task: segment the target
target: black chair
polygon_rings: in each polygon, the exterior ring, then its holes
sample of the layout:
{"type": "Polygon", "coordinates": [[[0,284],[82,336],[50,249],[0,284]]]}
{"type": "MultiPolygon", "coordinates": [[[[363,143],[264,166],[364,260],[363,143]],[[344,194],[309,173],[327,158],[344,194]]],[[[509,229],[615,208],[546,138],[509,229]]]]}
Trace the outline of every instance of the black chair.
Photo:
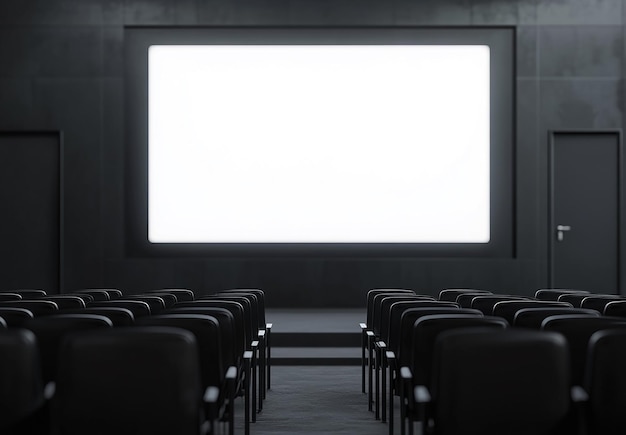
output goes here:
{"type": "Polygon", "coordinates": [[[150,293],[145,293],[134,295],[132,296],[156,296],[162,299],[165,304],[165,308],[170,308],[174,306],[178,302],[178,298],[175,294],[168,292],[148,292],[150,293]]]}
{"type": "Polygon", "coordinates": [[[44,385],[42,380],[38,346],[35,335],[30,331],[22,329],[0,330],[0,355],[4,355],[0,360],[0,432],[7,435],[31,433],[30,417],[37,413],[44,404],[44,385]]]}
{"type": "Polygon", "coordinates": [[[84,301],[85,305],[86,305],[94,301],[94,297],[92,295],[84,293],[77,292],[75,293],[65,293],[62,295],[69,296],[75,296],[80,298],[84,301]]]}
{"type": "Polygon", "coordinates": [[[572,308],[571,304],[563,302],[544,301],[534,300],[509,300],[507,301],[500,301],[493,306],[492,314],[495,316],[504,318],[512,326],[514,322],[515,315],[519,310],[527,308],[572,308]]]}
{"type": "Polygon", "coordinates": [[[108,300],[119,299],[124,295],[121,290],[114,288],[91,288],[89,289],[85,289],[77,290],[76,293],[80,293],[87,294],[94,296],[94,299],[97,298],[97,300],[108,300]],[[107,294],[108,299],[101,299],[103,296],[103,292],[107,294]]]}
{"type": "Polygon", "coordinates": [[[48,295],[37,300],[43,300],[55,302],[59,309],[59,310],[66,309],[76,309],[85,308],[86,304],[84,300],[78,296],[68,295],[48,295]]]}
{"type": "Polygon", "coordinates": [[[428,433],[443,435],[526,435],[566,433],[571,399],[567,344],[562,335],[529,330],[515,329],[500,330],[479,328],[469,328],[443,332],[437,338],[434,351],[432,387],[415,386],[412,396],[421,421],[433,422],[426,427],[428,433]]]}
{"type": "Polygon", "coordinates": [[[566,315],[570,314],[583,315],[594,317],[598,317],[601,315],[596,311],[577,308],[573,308],[565,307],[561,308],[557,307],[544,307],[540,308],[524,308],[517,311],[514,317],[513,326],[534,329],[540,329],[543,322],[546,318],[556,315],[566,315]]]}
{"type": "Polygon", "coordinates": [[[596,332],[605,329],[611,329],[615,328],[626,329],[626,319],[615,317],[594,317],[583,315],[559,315],[546,318],[542,323],[541,329],[547,331],[558,332],[565,336],[569,345],[570,364],[572,377],[571,381],[573,385],[582,385],[584,377],[586,358],[587,360],[587,349],[590,337],[596,332]]]}
{"type": "Polygon", "coordinates": [[[39,344],[41,358],[43,379],[45,383],[52,382],[56,380],[59,346],[64,337],[69,333],[96,329],[111,328],[114,324],[107,318],[102,316],[86,314],[59,314],[49,316],[37,317],[25,323],[23,327],[32,331],[35,335],[39,344]]]}
{"type": "Polygon", "coordinates": [[[548,301],[558,301],[558,299],[561,295],[565,294],[578,293],[589,294],[589,292],[584,290],[568,289],[540,289],[535,292],[535,297],[537,300],[548,301]]]}
{"type": "Polygon", "coordinates": [[[458,295],[455,301],[462,308],[471,308],[473,299],[476,297],[481,296],[485,296],[487,295],[483,292],[468,292],[458,295]]]}
{"type": "MultiPolygon", "coordinates": [[[[271,332],[273,324],[267,322],[265,314],[266,301],[265,298],[265,292],[260,289],[230,289],[221,291],[220,293],[252,293],[257,297],[259,310],[258,317],[259,315],[259,327],[264,329],[266,354],[265,356],[266,364],[265,382],[267,391],[271,388],[271,332]]],[[[265,390],[263,393],[263,397],[265,397],[265,390]]]]}
{"type": "Polygon", "coordinates": [[[607,316],[626,317],[626,301],[611,301],[606,304],[604,309],[603,314],[607,316]]]}
{"type": "Polygon", "coordinates": [[[624,409],[626,409],[626,364],[626,330],[605,330],[594,333],[589,340],[584,386],[588,394],[587,431],[588,435],[622,435],[624,431],[624,409]]]}
{"type": "Polygon", "coordinates": [[[111,294],[105,289],[82,289],[77,291],[73,293],[78,293],[90,295],[93,299],[94,302],[98,302],[111,300],[111,294]]]}
{"type": "Polygon", "coordinates": [[[604,313],[604,310],[607,304],[614,301],[626,301],[626,298],[616,295],[606,295],[590,295],[581,301],[580,307],[586,309],[593,309],[601,313],[604,313]]]}
{"type": "Polygon", "coordinates": [[[473,293],[492,294],[492,292],[484,290],[472,289],[445,289],[439,292],[438,300],[443,301],[452,302],[456,302],[457,297],[462,294],[469,293],[473,293]]]}
{"type": "Polygon", "coordinates": [[[113,302],[124,301],[138,301],[147,303],[149,305],[151,314],[157,314],[166,309],[167,307],[166,303],[162,297],[156,296],[134,295],[127,295],[122,298],[117,299],[113,302]]]}
{"type": "MultiPolygon", "coordinates": [[[[228,430],[230,435],[234,434],[234,415],[235,385],[237,376],[236,367],[226,365],[230,356],[224,350],[222,342],[226,337],[222,336],[219,321],[213,316],[201,314],[180,314],[165,314],[143,317],[136,322],[137,326],[161,326],[182,328],[193,333],[196,339],[202,380],[202,386],[204,390],[216,386],[219,390],[218,400],[206,408],[205,412],[210,422],[228,421],[228,430]]],[[[217,432],[217,427],[212,427],[212,433],[217,432]]]]}
{"type": "Polygon", "coordinates": [[[102,307],[105,308],[109,307],[118,308],[123,308],[131,311],[134,317],[137,318],[150,315],[152,314],[150,307],[147,303],[143,301],[133,300],[126,300],[116,299],[118,300],[106,301],[95,301],[89,304],[88,303],[88,308],[98,308],[102,307]]]}
{"type": "Polygon", "coordinates": [[[28,320],[33,318],[34,316],[32,312],[24,308],[6,307],[0,307],[0,315],[5,321],[8,328],[20,327],[28,320]]]}
{"type": "Polygon", "coordinates": [[[220,292],[214,295],[217,297],[223,296],[232,297],[244,297],[250,302],[251,310],[251,321],[255,326],[253,332],[256,335],[258,343],[258,375],[257,379],[258,385],[258,412],[262,411],[266,388],[266,376],[268,363],[267,360],[268,349],[267,344],[267,325],[265,321],[264,296],[263,291],[252,289],[232,289],[220,292]]]}
{"type": "MultiPolygon", "coordinates": [[[[436,301],[429,297],[425,298],[421,296],[412,294],[392,294],[382,293],[375,296],[373,302],[373,309],[372,328],[374,344],[373,358],[369,358],[369,371],[371,379],[372,370],[375,370],[375,376],[376,382],[374,388],[375,403],[377,403],[379,397],[378,388],[379,388],[380,370],[386,370],[385,353],[388,348],[386,343],[389,339],[389,323],[391,307],[394,303],[416,301],[431,302],[437,306],[441,306],[442,302],[436,301]]],[[[376,406],[375,418],[386,422],[386,412],[383,399],[382,416],[378,406],[376,406]]],[[[382,384],[383,397],[386,386],[385,377],[383,374],[383,386],[382,384]]]]}
{"type": "Polygon", "coordinates": [[[409,366],[405,366],[400,372],[405,374],[401,384],[401,417],[402,433],[404,433],[405,417],[412,416],[409,420],[416,421],[419,417],[417,411],[412,405],[413,386],[422,385],[432,389],[432,374],[435,342],[438,336],[443,332],[455,329],[476,327],[485,328],[505,329],[510,325],[502,318],[490,316],[481,317],[469,314],[440,314],[420,317],[414,324],[410,360],[409,366]],[[411,377],[406,377],[409,372],[411,377]]]}
{"type": "Polygon", "coordinates": [[[566,293],[559,296],[558,299],[559,302],[566,302],[571,304],[575,308],[582,308],[581,304],[583,300],[591,295],[590,293],[575,292],[577,293],[571,292],[573,293],[566,293]]]}
{"type": "MultiPolygon", "coordinates": [[[[52,432],[59,435],[135,435],[139,434],[164,435],[198,435],[203,433],[201,407],[203,394],[196,339],[191,332],[178,328],[155,327],[131,327],[89,332],[70,335],[60,350],[59,372],[56,393],[53,401],[52,432]]],[[[214,390],[206,390],[204,398],[214,398],[214,390]]]]}
{"type": "Polygon", "coordinates": [[[49,315],[53,314],[58,311],[58,306],[55,302],[42,300],[20,300],[18,301],[12,301],[0,302],[0,308],[21,308],[29,310],[35,317],[49,315]]]}
{"type": "Polygon", "coordinates": [[[125,327],[132,326],[135,322],[135,318],[132,312],[126,308],[112,307],[88,307],[90,308],[76,309],[69,309],[59,310],[59,314],[85,314],[103,316],[109,319],[114,327],[125,327]]]}
{"type": "Polygon", "coordinates": [[[172,294],[176,296],[178,302],[183,302],[192,301],[195,299],[195,295],[193,291],[189,289],[171,289],[168,288],[164,289],[150,290],[143,292],[147,294],[152,294],[167,293],[172,294]]]}
{"type": "Polygon", "coordinates": [[[496,304],[500,302],[507,301],[513,301],[528,300],[527,298],[518,296],[510,295],[487,295],[483,296],[477,296],[472,299],[470,308],[476,309],[482,312],[487,316],[491,316],[493,313],[493,309],[496,304]]]}
{"type": "Polygon", "coordinates": [[[14,290],[10,290],[9,292],[12,293],[16,293],[22,296],[22,299],[31,299],[46,296],[47,294],[48,293],[44,290],[40,289],[18,289],[14,290]]]}
{"type": "MultiPolygon", "coordinates": [[[[389,397],[390,421],[393,421],[393,410],[394,394],[399,394],[401,386],[400,368],[409,365],[411,356],[412,346],[412,337],[414,324],[419,318],[430,315],[443,314],[466,314],[480,317],[484,316],[480,311],[471,309],[461,309],[456,306],[447,306],[422,307],[410,308],[402,311],[400,321],[399,330],[391,332],[397,336],[397,340],[396,351],[385,351],[386,358],[383,362],[387,365],[382,370],[383,376],[381,380],[383,395],[386,390],[386,370],[389,369],[389,381],[390,379],[389,397]]],[[[378,410],[378,395],[376,398],[376,407],[378,410]]],[[[376,385],[380,381],[376,378],[376,385]]]]}
{"type": "Polygon", "coordinates": [[[239,376],[237,384],[239,389],[238,394],[243,393],[245,404],[244,408],[245,430],[249,432],[249,427],[251,419],[250,409],[256,409],[256,405],[255,390],[251,391],[251,385],[254,386],[254,380],[252,376],[253,368],[256,362],[254,349],[258,346],[258,341],[250,342],[250,331],[247,325],[251,319],[246,317],[243,305],[237,301],[212,298],[208,299],[197,299],[193,301],[177,303],[170,312],[179,310],[193,310],[205,308],[221,308],[226,309],[232,314],[234,321],[233,328],[235,332],[236,339],[234,343],[239,376]]]}
{"type": "Polygon", "coordinates": [[[23,300],[22,295],[21,295],[17,293],[0,293],[0,301],[8,301],[23,300]]]}
{"type": "Polygon", "coordinates": [[[366,374],[366,363],[369,368],[368,383],[368,405],[370,412],[372,409],[373,398],[372,385],[372,367],[374,348],[374,334],[372,330],[374,303],[374,298],[380,294],[386,294],[390,295],[397,294],[410,294],[415,295],[414,290],[404,289],[372,289],[367,292],[366,301],[366,322],[358,324],[361,330],[361,366],[362,392],[366,393],[366,374]]]}

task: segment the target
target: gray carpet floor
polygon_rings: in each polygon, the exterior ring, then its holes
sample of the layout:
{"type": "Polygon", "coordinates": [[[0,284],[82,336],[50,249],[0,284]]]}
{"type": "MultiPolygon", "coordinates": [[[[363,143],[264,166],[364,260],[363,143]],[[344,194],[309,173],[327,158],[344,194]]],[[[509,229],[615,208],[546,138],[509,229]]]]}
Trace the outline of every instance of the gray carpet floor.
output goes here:
{"type": "MultiPolygon", "coordinates": [[[[361,392],[360,367],[356,366],[274,366],[272,370],[272,389],[267,393],[263,411],[257,417],[257,422],[251,425],[251,435],[290,434],[307,434],[388,435],[388,425],[374,419],[374,413],[367,411],[367,396],[361,392]]],[[[243,434],[242,410],[238,409],[236,433],[243,434]]]]}

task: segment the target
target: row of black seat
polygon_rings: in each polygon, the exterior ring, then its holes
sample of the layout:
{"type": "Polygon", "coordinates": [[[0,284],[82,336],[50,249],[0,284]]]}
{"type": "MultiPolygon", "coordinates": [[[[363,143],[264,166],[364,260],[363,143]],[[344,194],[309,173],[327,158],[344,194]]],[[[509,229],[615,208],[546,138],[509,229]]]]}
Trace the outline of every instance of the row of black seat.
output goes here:
{"type": "Polygon", "coordinates": [[[423,423],[425,431],[438,434],[505,433],[626,433],[626,425],[617,426],[618,430],[608,430],[619,416],[615,406],[626,406],[626,377],[623,383],[614,362],[609,363],[607,355],[617,351],[616,361],[626,362],[626,318],[617,316],[626,300],[618,295],[600,295],[578,290],[540,289],[532,298],[470,289],[446,289],[436,297],[421,295],[407,289],[373,289],[367,294],[367,320],[362,325],[362,391],[368,393],[368,406],[378,419],[389,422],[389,433],[393,434],[394,396],[400,396],[401,434],[405,434],[407,421],[423,423]],[[599,384],[613,378],[621,388],[619,392],[614,388],[602,393],[599,384]],[[585,406],[574,406],[582,398],[587,398],[585,406]],[[622,343],[623,351],[612,349],[622,343]],[[503,407],[496,415],[486,409],[496,410],[503,407]],[[573,403],[570,391],[575,391],[573,403]],[[555,411],[548,416],[546,410],[555,411]]]}
{"type": "Polygon", "coordinates": [[[270,333],[272,325],[265,322],[265,294],[259,289],[235,289],[196,298],[192,291],[185,289],[162,289],[135,295],[125,295],[117,289],[91,289],[63,295],[48,295],[42,290],[19,290],[0,293],[0,325],[8,329],[0,332],[0,345],[3,353],[17,356],[0,364],[1,403],[12,403],[7,412],[0,414],[0,432],[20,434],[118,433],[212,433],[224,426],[231,435],[234,431],[234,402],[236,397],[244,396],[244,425],[246,435],[262,406],[270,379],[270,333]],[[25,369],[15,378],[30,379],[22,385],[12,382],[12,376],[21,369],[25,369]],[[49,397],[54,388],[57,392],[45,402],[44,384],[49,397]],[[181,418],[181,429],[175,428],[181,418]]]}

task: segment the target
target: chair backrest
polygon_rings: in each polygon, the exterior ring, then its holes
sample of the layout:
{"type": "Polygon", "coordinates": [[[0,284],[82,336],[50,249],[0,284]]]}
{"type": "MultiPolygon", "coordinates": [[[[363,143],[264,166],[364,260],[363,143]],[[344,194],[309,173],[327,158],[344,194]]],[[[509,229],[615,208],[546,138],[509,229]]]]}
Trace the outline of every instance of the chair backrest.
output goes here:
{"type": "Polygon", "coordinates": [[[120,298],[124,295],[122,291],[118,289],[104,288],[93,288],[91,289],[85,289],[79,290],[76,292],[88,294],[92,292],[106,292],[109,298],[108,300],[111,300],[120,298]]]}
{"type": "Polygon", "coordinates": [[[460,328],[466,328],[475,327],[504,329],[510,325],[503,318],[490,316],[479,317],[475,315],[467,314],[441,314],[420,317],[414,324],[412,343],[412,351],[410,357],[410,366],[413,372],[414,379],[414,383],[431,387],[432,362],[433,358],[435,341],[439,334],[445,331],[460,328]]]}
{"type": "Polygon", "coordinates": [[[400,331],[396,357],[400,366],[409,364],[410,362],[414,323],[420,318],[429,315],[446,314],[466,314],[484,317],[480,311],[471,309],[461,309],[453,307],[429,307],[427,308],[411,308],[404,311],[401,316],[400,331]]]}
{"type": "Polygon", "coordinates": [[[511,295],[486,295],[484,296],[478,296],[472,299],[470,308],[477,309],[487,316],[493,315],[493,306],[499,302],[506,301],[512,301],[527,300],[527,298],[511,295]]]}
{"type": "Polygon", "coordinates": [[[0,292],[0,301],[6,301],[23,300],[22,295],[15,293],[2,292],[1,294],[0,292]]]}
{"type": "Polygon", "coordinates": [[[560,302],[567,302],[571,304],[575,308],[581,308],[581,304],[583,299],[584,299],[590,295],[589,293],[583,293],[579,292],[573,293],[565,293],[559,296],[557,300],[560,302]]]}
{"type": "Polygon", "coordinates": [[[22,329],[0,330],[0,355],[4,355],[0,360],[0,432],[6,433],[8,427],[13,426],[30,415],[43,404],[43,387],[38,346],[35,335],[30,331],[22,329]]]}
{"type": "Polygon", "coordinates": [[[457,297],[462,294],[469,293],[475,293],[492,294],[492,292],[486,290],[472,289],[445,289],[441,290],[438,296],[438,300],[443,301],[452,302],[456,302],[457,297]]]}
{"type": "Polygon", "coordinates": [[[41,357],[43,380],[46,383],[56,380],[59,347],[62,340],[70,333],[97,329],[112,328],[113,324],[109,319],[103,316],[87,314],[60,314],[56,315],[37,317],[25,323],[24,328],[31,330],[35,335],[39,344],[41,357]]]}
{"type": "Polygon", "coordinates": [[[581,302],[580,307],[587,309],[593,309],[603,314],[606,306],[609,302],[616,301],[626,301],[626,298],[616,295],[606,295],[591,295],[585,298],[581,302]]]}
{"type": "Polygon", "coordinates": [[[143,292],[148,294],[157,293],[168,293],[172,294],[176,296],[178,302],[193,301],[195,298],[194,292],[189,289],[173,289],[167,288],[163,289],[150,290],[143,292]]]}
{"type": "Polygon", "coordinates": [[[368,328],[371,328],[372,320],[372,314],[374,297],[379,294],[385,293],[392,294],[404,293],[407,294],[416,294],[415,291],[408,289],[391,289],[393,288],[386,289],[372,289],[367,292],[366,301],[366,324],[368,328]]]}
{"type": "Polygon", "coordinates": [[[15,290],[10,290],[11,293],[16,293],[21,295],[23,299],[29,299],[41,297],[47,295],[47,291],[40,289],[17,289],[15,290]]]}
{"type": "Polygon", "coordinates": [[[201,380],[196,340],[193,334],[183,329],[164,327],[133,327],[74,334],[65,341],[60,353],[59,373],[56,392],[52,405],[52,432],[67,435],[134,435],[141,433],[156,435],[199,435],[201,380]]]}
{"type": "Polygon", "coordinates": [[[196,339],[199,360],[203,386],[205,389],[210,386],[215,386],[222,389],[225,377],[226,369],[219,322],[215,317],[207,315],[197,314],[162,314],[144,317],[137,320],[136,326],[158,326],[182,328],[193,333],[196,339]]]}
{"type": "Polygon", "coordinates": [[[266,308],[265,293],[262,289],[229,289],[227,290],[223,290],[219,293],[250,293],[254,294],[257,298],[259,306],[259,324],[261,329],[265,329],[266,325],[265,308],[266,308]]]}
{"type": "Polygon", "coordinates": [[[594,317],[599,317],[600,314],[596,311],[577,308],[561,307],[543,307],[541,308],[524,308],[517,311],[514,317],[513,326],[536,329],[540,329],[543,322],[546,318],[556,315],[566,315],[571,314],[584,315],[594,317]]]}
{"type": "Polygon", "coordinates": [[[265,329],[265,323],[261,323],[261,309],[258,296],[254,293],[246,292],[221,292],[216,294],[217,297],[225,296],[229,298],[236,297],[242,297],[248,300],[250,304],[250,310],[251,322],[253,329],[254,337],[257,337],[259,329],[265,329]]]}
{"type": "Polygon", "coordinates": [[[83,289],[75,291],[75,293],[79,293],[86,294],[92,296],[93,300],[98,302],[101,301],[106,301],[111,300],[111,298],[110,294],[107,290],[103,289],[83,289]]]}
{"type": "Polygon", "coordinates": [[[603,314],[607,316],[626,317],[626,301],[611,301],[606,304],[604,309],[603,314]]]}
{"type": "Polygon", "coordinates": [[[204,296],[194,301],[194,303],[204,301],[211,301],[215,300],[235,302],[241,306],[243,310],[243,322],[246,338],[246,350],[251,350],[251,342],[257,339],[257,330],[256,326],[253,322],[252,315],[252,307],[249,299],[241,296],[213,295],[208,296],[204,296]]]}
{"type": "Polygon", "coordinates": [[[404,311],[413,308],[445,308],[458,309],[459,307],[457,303],[442,301],[432,301],[416,300],[414,301],[407,301],[397,302],[392,305],[390,310],[389,329],[388,335],[386,343],[389,350],[397,352],[400,339],[401,329],[401,318],[404,311]]]}
{"type": "MultiPolygon", "coordinates": [[[[415,296],[407,295],[391,295],[378,300],[378,307],[374,307],[372,330],[376,336],[379,336],[382,340],[387,341],[388,335],[390,312],[390,308],[395,302],[410,301],[424,301],[424,299],[415,296]]],[[[432,302],[438,302],[437,300],[432,302]]]]}
{"type": "Polygon", "coordinates": [[[134,296],[156,296],[162,299],[165,304],[165,308],[170,308],[174,306],[178,302],[178,298],[175,294],[168,292],[151,292],[149,293],[145,293],[131,296],[131,298],[134,296]]]}
{"type": "Polygon", "coordinates": [[[471,308],[472,301],[475,297],[482,296],[486,296],[486,293],[469,292],[468,292],[458,295],[455,302],[460,305],[461,308],[471,308]]]}
{"type": "Polygon", "coordinates": [[[88,303],[88,308],[110,307],[127,309],[132,312],[134,317],[137,318],[149,315],[151,314],[151,310],[149,305],[147,302],[134,300],[128,300],[116,299],[118,300],[106,301],[95,301],[89,304],[88,303]]]}
{"type": "Polygon", "coordinates": [[[604,330],[594,333],[589,340],[584,386],[589,395],[588,410],[589,408],[588,419],[589,435],[622,435],[624,431],[624,409],[626,409],[626,364],[626,330],[604,330]]]}
{"type": "Polygon", "coordinates": [[[584,378],[585,365],[587,357],[587,349],[590,337],[596,332],[605,329],[610,329],[617,328],[626,329],[626,319],[615,317],[594,317],[582,315],[558,315],[546,318],[542,323],[541,329],[547,331],[559,332],[565,336],[569,345],[569,349],[572,378],[572,385],[581,385],[584,378]]]}
{"type": "Polygon", "coordinates": [[[150,308],[151,314],[157,314],[166,308],[166,304],[162,297],[156,296],[134,295],[128,295],[114,301],[123,301],[127,300],[132,301],[139,301],[144,302],[148,304],[150,308]]]}
{"type": "Polygon", "coordinates": [[[557,301],[560,296],[564,294],[576,293],[580,293],[589,294],[589,292],[584,290],[568,289],[540,289],[535,292],[535,297],[537,300],[548,301],[557,301]]]}
{"type": "Polygon", "coordinates": [[[437,434],[444,435],[478,434],[485,435],[509,435],[550,434],[566,420],[570,403],[570,388],[567,343],[560,334],[510,328],[505,330],[470,328],[444,332],[439,335],[435,345],[432,397],[436,405],[434,420],[437,434]]]}
{"type": "Polygon", "coordinates": [[[0,308],[10,307],[17,308],[23,308],[28,310],[36,317],[38,316],[54,314],[58,310],[58,306],[55,302],[43,300],[20,300],[18,301],[12,301],[0,302],[0,308]]]}
{"type": "Polygon", "coordinates": [[[236,333],[234,316],[229,309],[217,307],[189,307],[185,308],[175,308],[167,310],[162,314],[198,314],[212,316],[218,320],[221,337],[221,346],[224,352],[226,367],[231,366],[238,366],[240,356],[237,352],[243,352],[243,345],[239,349],[236,343],[238,339],[236,333]]]}
{"type": "Polygon", "coordinates": [[[531,300],[509,300],[507,301],[501,301],[496,303],[493,307],[493,315],[496,316],[505,318],[512,326],[514,322],[515,315],[519,310],[527,308],[572,308],[571,304],[563,302],[531,300]]]}
{"type": "Polygon", "coordinates": [[[85,301],[81,298],[77,296],[69,295],[48,295],[38,300],[44,300],[51,301],[57,304],[59,309],[84,308],[86,307],[85,301]]]}
{"type": "Polygon", "coordinates": [[[82,309],[76,309],[60,310],[58,314],[86,314],[103,316],[109,319],[112,323],[114,327],[122,327],[133,326],[135,319],[133,312],[125,308],[113,307],[89,307],[82,309]]]}
{"type": "Polygon", "coordinates": [[[70,296],[74,296],[78,297],[82,299],[86,305],[94,301],[94,297],[92,295],[85,293],[76,292],[72,293],[65,293],[62,295],[70,296]]]}
{"type": "Polygon", "coordinates": [[[235,342],[237,358],[240,361],[249,343],[248,338],[248,331],[246,328],[246,320],[243,306],[239,303],[234,301],[215,299],[205,299],[207,300],[195,299],[197,300],[186,302],[178,302],[172,310],[181,309],[209,308],[214,307],[227,309],[233,315],[234,321],[234,329],[237,340],[235,342]]]}
{"type": "Polygon", "coordinates": [[[8,328],[20,327],[28,320],[34,317],[32,312],[24,308],[6,307],[0,307],[0,315],[5,321],[8,328]]]}

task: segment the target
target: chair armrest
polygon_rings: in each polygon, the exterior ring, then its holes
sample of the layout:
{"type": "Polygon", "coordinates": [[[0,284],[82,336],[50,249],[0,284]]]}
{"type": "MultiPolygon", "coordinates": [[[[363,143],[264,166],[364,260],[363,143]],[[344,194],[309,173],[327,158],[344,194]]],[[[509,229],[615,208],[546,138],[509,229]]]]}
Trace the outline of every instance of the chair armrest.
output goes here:
{"type": "Polygon", "coordinates": [[[211,386],[207,387],[203,396],[203,401],[207,404],[215,404],[218,402],[219,398],[219,388],[215,386],[211,386]]]}
{"type": "Polygon", "coordinates": [[[386,350],[385,355],[388,361],[395,360],[395,353],[392,351],[387,351],[386,350]]]}
{"type": "Polygon", "coordinates": [[[409,367],[405,366],[402,366],[400,370],[400,376],[402,380],[407,381],[411,381],[412,379],[412,373],[409,367]]]}
{"type": "Polygon", "coordinates": [[[363,331],[367,329],[367,325],[364,323],[359,323],[360,329],[363,331]]]}
{"type": "Polygon", "coordinates": [[[45,400],[50,400],[54,397],[56,390],[56,383],[54,382],[50,382],[45,385],[43,393],[43,396],[45,400]]]}
{"type": "Polygon", "coordinates": [[[228,380],[236,380],[237,378],[237,368],[234,366],[230,366],[227,371],[225,377],[228,380]]]}
{"type": "Polygon", "coordinates": [[[273,324],[271,323],[266,323],[266,329],[270,329],[271,330],[273,326],[273,324]]]}
{"type": "Polygon", "coordinates": [[[258,337],[260,338],[264,338],[266,334],[266,330],[262,329],[259,329],[258,332],[258,337]]]}
{"type": "Polygon", "coordinates": [[[432,401],[430,393],[427,387],[423,385],[417,385],[414,389],[414,399],[416,403],[420,404],[424,404],[429,403],[432,401]]]}
{"type": "Polygon", "coordinates": [[[386,349],[386,343],[383,341],[377,341],[376,343],[375,341],[375,346],[380,349],[386,349]]]}
{"type": "Polygon", "coordinates": [[[251,360],[253,356],[253,352],[251,351],[245,351],[243,355],[243,359],[246,360],[251,360]]]}
{"type": "Polygon", "coordinates": [[[589,396],[587,392],[583,387],[579,386],[573,386],[571,389],[571,398],[572,402],[577,403],[581,403],[588,402],[589,398],[589,396]]]}
{"type": "Polygon", "coordinates": [[[251,348],[253,349],[257,349],[259,344],[259,341],[256,340],[251,342],[251,348]]]}

